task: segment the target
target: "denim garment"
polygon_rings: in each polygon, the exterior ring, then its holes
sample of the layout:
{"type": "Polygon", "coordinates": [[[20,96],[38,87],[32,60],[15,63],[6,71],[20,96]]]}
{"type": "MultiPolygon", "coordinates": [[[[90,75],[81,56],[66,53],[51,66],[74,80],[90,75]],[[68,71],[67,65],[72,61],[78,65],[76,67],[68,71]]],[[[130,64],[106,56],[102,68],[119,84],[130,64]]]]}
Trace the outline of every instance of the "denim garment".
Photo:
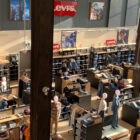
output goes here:
{"type": "Polygon", "coordinates": [[[118,113],[120,105],[120,101],[119,97],[117,98],[114,94],[114,96],[111,109],[113,113],[113,116],[112,127],[114,127],[118,126],[118,116],[119,114],[118,113]]]}
{"type": "Polygon", "coordinates": [[[70,104],[66,99],[62,99],[61,102],[63,105],[68,106],[70,104]]]}
{"type": "Polygon", "coordinates": [[[86,95],[90,94],[88,92],[84,91],[81,89],[78,90],[80,94],[86,95]]]}
{"type": "Polygon", "coordinates": [[[133,102],[131,103],[130,104],[130,105],[134,110],[139,111],[140,111],[140,106],[138,105],[134,102],[133,102]]]}
{"type": "Polygon", "coordinates": [[[68,64],[68,68],[71,70],[78,70],[79,68],[77,63],[75,62],[69,62],[68,64]]]}
{"type": "Polygon", "coordinates": [[[93,124],[93,120],[92,120],[89,118],[82,120],[81,123],[87,125],[85,126],[89,126],[93,124]]]}
{"type": "Polygon", "coordinates": [[[97,96],[101,97],[102,99],[102,95],[104,91],[104,87],[103,83],[100,82],[98,86],[97,96]]]}
{"type": "Polygon", "coordinates": [[[8,104],[7,101],[4,101],[0,102],[0,109],[7,109],[8,104]]]}
{"type": "Polygon", "coordinates": [[[104,125],[105,115],[105,111],[101,111],[99,114],[102,118],[102,122],[104,125]]]}
{"type": "Polygon", "coordinates": [[[112,123],[112,127],[114,127],[118,126],[118,120],[119,118],[118,117],[119,113],[118,115],[118,110],[117,110],[113,112],[113,118],[112,123]]]}
{"type": "Polygon", "coordinates": [[[86,133],[87,132],[87,128],[83,126],[81,127],[82,131],[86,133]]]}
{"type": "Polygon", "coordinates": [[[81,84],[85,84],[88,83],[88,80],[86,80],[78,78],[77,81],[77,82],[81,84]]]}
{"type": "Polygon", "coordinates": [[[81,136],[82,138],[86,140],[86,133],[85,135],[82,131],[81,136]]]}

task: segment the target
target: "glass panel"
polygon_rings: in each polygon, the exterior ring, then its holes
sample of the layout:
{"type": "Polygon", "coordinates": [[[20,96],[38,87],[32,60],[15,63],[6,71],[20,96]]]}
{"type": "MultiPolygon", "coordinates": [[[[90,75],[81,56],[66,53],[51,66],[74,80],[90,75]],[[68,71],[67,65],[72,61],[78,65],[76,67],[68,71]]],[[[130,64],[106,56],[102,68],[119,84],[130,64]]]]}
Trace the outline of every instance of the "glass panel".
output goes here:
{"type": "Polygon", "coordinates": [[[121,139],[120,135],[126,139],[130,139],[128,131],[133,127],[127,125],[137,124],[137,118],[132,123],[131,119],[136,115],[130,115],[131,106],[132,100],[136,101],[139,100],[135,98],[133,82],[133,76],[135,60],[136,47],[137,25],[136,27],[138,16],[138,1],[130,2],[130,0],[126,1],[106,1],[107,0],[93,2],[91,1],[66,1],[63,0],[59,1],[54,1],[54,34],[52,74],[52,90],[51,127],[51,138],[54,139],[77,140],[98,140],[121,139]],[[133,20],[128,16],[129,14],[133,15],[133,20]],[[130,27],[125,27],[127,23],[127,26],[133,25],[130,27]]]}
{"type": "Polygon", "coordinates": [[[30,138],[30,124],[30,81],[31,83],[30,74],[30,69],[31,41],[31,18],[30,14],[31,10],[30,5],[30,0],[11,0],[7,1],[3,0],[0,3],[1,7],[1,11],[0,18],[1,21],[0,26],[1,31],[0,32],[0,47],[1,45],[0,54],[0,139],[12,140],[19,140],[19,139],[23,140],[25,135],[26,139],[30,138]]]}

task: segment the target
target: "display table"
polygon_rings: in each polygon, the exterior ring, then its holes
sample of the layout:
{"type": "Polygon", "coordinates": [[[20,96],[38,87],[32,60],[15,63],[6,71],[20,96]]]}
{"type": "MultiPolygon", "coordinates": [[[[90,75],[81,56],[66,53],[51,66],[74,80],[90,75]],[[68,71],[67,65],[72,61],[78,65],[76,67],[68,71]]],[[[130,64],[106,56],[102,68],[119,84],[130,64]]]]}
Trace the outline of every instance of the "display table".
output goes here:
{"type": "Polygon", "coordinates": [[[4,119],[0,119],[0,124],[5,123],[12,121],[18,120],[21,119],[21,118],[15,115],[10,115],[9,117],[4,119]]]}
{"type": "Polygon", "coordinates": [[[124,78],[129,79],[133,79],[134,68],[132,68],[132,65],[126,64],[124,66],[124,78]]]}
{"type": "MultiPolygon", "coordinates": [[[[82,119],[78,118],[76,119],[75,123],[74,136],[74,140],[84,139],[89,140],[93,140],[93,138],[96,138],[97,140],[101,140],[102,134],[102,129],[103,125],[102,122],[102,118],[100,117],[98,118],[93,118],[94,123],[92,125],[88,125],[88,126],[84,124],[80,121],[82,119]],[[80,131],[80,136],[79,134],[80,131]]],[[[111,116],[107,114],[106,113],[105,122],[105,126],[108,125],[112,124],[111,123],[110,120],[112,120],[112,116],[111,116]]]]}
{"type": "MultiPolygon", "coordinates": [[[[68,84],[72,83],[75,79],[79,78],[79,75],[71,75],[70,78],[71,79],[65,80],[64,77],[56,76],[56,80],[55,85],[56,91],[60,93],[63,93],[64,89],[68,84]]],[[[86,91],[90,93],[90,82],[87,83],[83,85],[85,85],[85,91],[86,91]]]]}
{"type": "MultiPolygon", "coordinates": [[[[74,93],[74,92],[70,93],[67,93],[66,96],[68,99],[72,99],[75,103],[78,103],[78,105],[86,110],[90,110],[91,108],[91,95],[90,94],[86,95],[83,95],[79,94],[79,95],[74,93]]],[[[69,102],[71,102],[70,100],[69,102]]]]}
{"type": "Polygon", "coordinates": [[[122,120],[134,126],[140,125],[139,124],[138,115],[138,111],[134,110],[130,105],[125,104],[123,105],[122,116],[122,120]]]}

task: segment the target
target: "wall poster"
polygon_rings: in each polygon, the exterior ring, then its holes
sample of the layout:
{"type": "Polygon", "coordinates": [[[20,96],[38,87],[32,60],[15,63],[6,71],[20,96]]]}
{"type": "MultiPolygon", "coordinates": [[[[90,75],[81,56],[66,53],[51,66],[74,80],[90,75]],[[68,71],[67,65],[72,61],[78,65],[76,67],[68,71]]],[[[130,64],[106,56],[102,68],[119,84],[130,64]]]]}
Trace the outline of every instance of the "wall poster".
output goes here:
{"type": "MultiPolygon", "coordinates": [[[[16,21],[20,21],[24,20],[24,0],[9,0],[10,2],[10,20],[16,21]]],[[[25,0],[25,20],[30,20],[30,11],[29,4],[29,0],[25,0]]]]}
{"type": "Polygon", "coordinates": [[[117,44],[128,44],[129,30],[122,29],[118,31],[117,34],[117,44]]]}
{"type": "Polygon", "coordinates": [[[61,48],[75,48],[76,46],[76,40],[77,32],[75,31],[62,31],[61,34],[61,48]]]}
{"type": "Polygon", "coordinates": [[[102,20],[103,19],[104,9],[105,2],[90,2],[90,20],[93,21],[102,20]]]}

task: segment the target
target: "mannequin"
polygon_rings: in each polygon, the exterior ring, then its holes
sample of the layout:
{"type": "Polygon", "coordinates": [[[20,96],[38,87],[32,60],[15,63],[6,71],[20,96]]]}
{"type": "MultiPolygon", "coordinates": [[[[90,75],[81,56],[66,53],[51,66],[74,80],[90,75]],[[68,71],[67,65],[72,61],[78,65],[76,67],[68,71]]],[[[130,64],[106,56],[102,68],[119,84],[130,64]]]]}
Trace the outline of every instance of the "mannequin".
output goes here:
{"type": "Polygon", "coordinates": [[[6,77],[2,77],[2,79],[1,88],[2,92],[7,92],[7,84],[6,77]]]}
{"type": "Polygon", "coordinates": [[[115,129],[117,126],[118,128],[118,121],[119,117],[118,119],[119,114],[120,100],[119,98],[120,94],[120,90],[116,90],[115,93],[112,104],[112,109],[111,107],[113,114],[112,128],[115,129]]]}
{"type": "Polygon", "coordinates": [[[103,93],[103,96],[100,102],[99,106],[98,115],[99,113],[102,118],[102,122],[104,125],[104,121],[105,117],[104,119],[105,112],[107,111],[107,102],[104,100],[107,99],[107,95],[108,97],[107,93],[103,93]]]}
{"type": "Polygon", "coordinates": [[[61,112],[61,104],[58,100],[58,96],[54,96],[54,98],[52,102],[51,103],[51,128],[50,126],[51,130],[50,131],[53,136],[53,125],[55,125],[54,134],[56,134],[57,133],[58,123],[61,112]]]}

